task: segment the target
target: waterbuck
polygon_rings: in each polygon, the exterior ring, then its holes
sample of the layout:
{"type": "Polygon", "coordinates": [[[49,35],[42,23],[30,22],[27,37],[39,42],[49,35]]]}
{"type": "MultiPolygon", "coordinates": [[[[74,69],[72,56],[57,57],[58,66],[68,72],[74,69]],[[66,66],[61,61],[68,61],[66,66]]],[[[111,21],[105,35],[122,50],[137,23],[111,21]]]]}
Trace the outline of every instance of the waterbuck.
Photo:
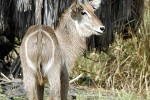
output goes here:
{"type": "Polygon", "coordinates": [[[100,4],[100,0],[82,2],[82,0],[75,0],[73,3],[63,15],[60,22],[60,24],[54,31],[51,27],[44,25],[35,25],[30,27],[27,31],[23,39],[22,43],[20,47],[20,54],[23,71],[23,80],[25,88],[29,100],[43,100],[44,85],[45,83],[49,83],[50,100],[58,100],[60,95],[61,100],[67,100],[68,86],[69,86],[68,77],[68,72],[70,68],[73,64],[78,56],[82,55],[83,51],[86,49],[85,42],[85,38],[88,37],[93,34],[100,35],[104,32],[105,28],[102,24],[101,22],[94,13],[94,11],[98,8],[100,4]]]}

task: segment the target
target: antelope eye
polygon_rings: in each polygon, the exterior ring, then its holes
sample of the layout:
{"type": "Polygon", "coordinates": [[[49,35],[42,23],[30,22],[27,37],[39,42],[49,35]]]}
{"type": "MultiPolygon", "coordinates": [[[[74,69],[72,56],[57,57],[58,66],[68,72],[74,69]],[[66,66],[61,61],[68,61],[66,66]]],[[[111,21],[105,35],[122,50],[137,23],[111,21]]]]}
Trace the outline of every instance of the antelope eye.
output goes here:
{"type": "Polygon", "coordinates": [[[81,12],[81,15],[86,15],[88,13],[85,12],[81,12]]]}

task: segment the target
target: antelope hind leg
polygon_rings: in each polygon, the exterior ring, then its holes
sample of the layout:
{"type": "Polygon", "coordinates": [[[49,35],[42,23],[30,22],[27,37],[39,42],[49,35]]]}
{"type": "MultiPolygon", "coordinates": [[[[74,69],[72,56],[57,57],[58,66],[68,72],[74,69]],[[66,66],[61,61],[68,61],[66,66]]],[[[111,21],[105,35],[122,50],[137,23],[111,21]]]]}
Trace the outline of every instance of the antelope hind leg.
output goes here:
{"type": "Polygon", "coordinates": [[[27,93],[28,100],[38,100],[37,91],[36,79],[35,79],[34,75],[29,72],[24,72],[23,83],[24,83],[24,87],[27,93]]]}
{"type": "Polygon", "coordinates": [[[56,70],[53,70],[53,72],[49,73],[48,77],[48,81],[50,86],[49,85],[50,96],[50,100],[60,100],[60,71],[56,70]]]}

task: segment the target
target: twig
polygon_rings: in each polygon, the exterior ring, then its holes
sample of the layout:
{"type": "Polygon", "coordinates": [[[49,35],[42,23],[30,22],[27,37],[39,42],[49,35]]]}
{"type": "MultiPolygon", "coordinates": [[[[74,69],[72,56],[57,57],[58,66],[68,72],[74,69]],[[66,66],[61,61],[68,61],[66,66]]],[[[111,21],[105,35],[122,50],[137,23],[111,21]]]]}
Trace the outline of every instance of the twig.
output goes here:
{"type": "Polygon", "coordinates": [[[13,49],[14,51],[17,55],[18,57],[19,54],[17,50],[16,49],[16,48],[13,49]]]}
{"type": "Polygon", "coordinates": [[[8,81],[10,82],[11,81],[7,76],[2,73],[0,73],[1,75],[2,76],[8,81]]]}
{"type": "Polygon", "coordinates": [[[0,85],[4,84],[8,84],[17,83],[23,84],[24,83],[20,80],[16,80],[18,81],[14,80],[10,81],[9,82],[3,79],[0,79],[0,80],[4,82],[0,82],[0,85]]]}
{"type": "Polygon", "coordinates": [[[99,75],[97,74],[93,72],[92,72],[82,69],[79,70],[85,73],[93,74],[94,75],[99,75]]]}
{"type": "Polygon", "coordinates": [[[70,84],[76,81],[84,75],[82,72],[80,75],[73,79],[69,81],[70,84]]]}
{"type": "Polygon", "coordinates": [[[89,57],[86,56],[84,57],[90,60],[96,62],[100,62],[97,60],[95,60],[89,57]]]}

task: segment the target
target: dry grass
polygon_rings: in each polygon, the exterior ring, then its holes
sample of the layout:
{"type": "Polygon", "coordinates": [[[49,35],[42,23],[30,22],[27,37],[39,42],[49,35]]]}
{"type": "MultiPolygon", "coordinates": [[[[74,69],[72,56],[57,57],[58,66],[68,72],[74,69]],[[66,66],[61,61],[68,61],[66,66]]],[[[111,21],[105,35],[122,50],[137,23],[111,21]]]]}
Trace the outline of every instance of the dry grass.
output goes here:
{"type": "Polygon", "coordinates": [[[84,76],[75,84],[83,85],[87,85],[91,86],[91,84],[99,88],[103,88],[108,90],[124,90],[128,92],[131,91],[135,93],[143,94],[146,95],[150,95],[150,9],[149,11],[147,7],[145,10],[144,20],[143,23],[139,29],[138,34],[138,36],[133,36],[133,38],[132,39],[124,40],[118,36],[116,36],[116,40],[115,41],[110,47],[107,53],[102,52],[100,53],[93,51],[93,53],[88,54],[87,57],[81,57],[78,61],[76,65],[73,70],[71,77],[74,78],[83,72],[84,76]]]}

